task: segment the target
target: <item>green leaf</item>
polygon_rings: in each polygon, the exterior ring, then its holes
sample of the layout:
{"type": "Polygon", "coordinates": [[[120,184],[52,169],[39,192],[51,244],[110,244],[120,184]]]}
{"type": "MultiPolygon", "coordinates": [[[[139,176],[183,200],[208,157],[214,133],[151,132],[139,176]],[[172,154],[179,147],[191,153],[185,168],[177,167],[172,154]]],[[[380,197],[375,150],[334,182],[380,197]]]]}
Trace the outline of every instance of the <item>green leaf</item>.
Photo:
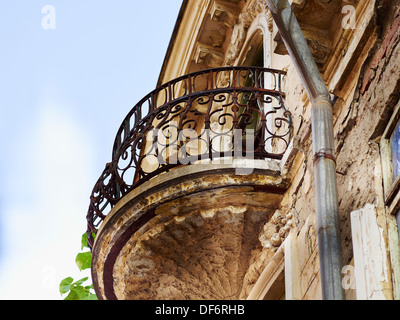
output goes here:
{"type": "Polygon", "coordinates": [[[62,283],[63,285],[61,290],[61,283],[60,286],[60,291],[64,294],[68,292],[69,292],[67,296],[63,299],[66,300],[98,300],[97,295],[93,293],[89,290],[93,289],[93,285],[91,284],[87,286],[83,287],[82,283],[88,280],[88,277],[85,277],[74,282],[71,282],[74,280],[70,277],[63,279],[62,283]]]}
{"type": "Polygon", "coordinates": [[[81,241],[81,250],[85,249],[83,248],[87,248],[89,247],[88,245],[87,238],[87,234],[86,232],[82,234],[81,241]]]}
{"type": "Polygon", "coordinates": [[[72,288],[71,289],[71,290],[67,297],[63,300],[84,300],[89,297],[89,292],[86,290],[81,286],[76,286],[72,288]]]}
{"type": "Polygon", "coordinates": [[[94,289],[93,284],[83,287],[88,290],[93,289],[94,289]]]}
{"type": "Polygon", "coordinates": [[[64,279],[60,282],[59,289],[60,293],[63,294],[68,293],[66,292],[70,291],[71,285],[73,281],[73,279],[72,277],[68,277],[64,279]]]}
{"type": "Polygon", "coordinates": [[[71,285],[77,286],[80,286],[81,284],[87,280],[88,280],[88,277],[85,277],[83,278],[79,280],[78,280],[71,285]]]}
{"type": "Polygon", "coordinates": [[[91,266],[91,252],[89,251],[87,252],[78,253],[76,257],[75,261],[80,271],[87,269],[89,269],[91,266]]]}
{"type": "Polygon", "coordinates": [[[98,300],[97,295],[93,293],[90,293],[89,296],[89,300],[98,300]]]}
{"type": "Polygon", "coordinates": [[[88,292],[88,294],[81,296],[83,297],[79,300],[98,300],[97,296],[95,294],[88,292]]]}
{"type": "Polygon", "coordinates": [[[79,300],[79,298],[75,290],[71,290],[69,294],[63,299],[65,300],[79,300]]]}

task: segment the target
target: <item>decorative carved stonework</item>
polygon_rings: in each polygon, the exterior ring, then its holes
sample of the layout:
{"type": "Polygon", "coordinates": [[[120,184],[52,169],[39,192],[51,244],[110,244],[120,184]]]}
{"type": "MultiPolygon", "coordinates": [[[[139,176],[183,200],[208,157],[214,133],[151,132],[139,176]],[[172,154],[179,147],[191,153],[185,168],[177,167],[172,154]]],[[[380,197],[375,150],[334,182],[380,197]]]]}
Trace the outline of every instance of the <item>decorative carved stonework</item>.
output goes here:
{"type": "Polygon", "coordinates": [[[237,22],[237,20],[239,13],[238,7],[230,2],[217,0],[213,3],[211,10],[211,19],[215,21],[221,22],[229,28],[233,28],[233,27],[237,22]]]}
{"type": "MultiPolygon", "coordinates": [[[[296,0],[292,2],[292,10],[298,20],[306,40],[310,48],[312,54],[316,62],[320,68],[321,72],[324,70],[324,66],[332,54],[334,46],[331,41],[336,37],[332,34],[332,30],[338,30],[338,28],[334,28],[331,26],[340,23],[340,19],[336,18],[340,15],[341,5],[341,1],[311,0],[296,0]]],[[[282,55],[288,55],[287,51],[279,33],[274,36],[275,46],[274,53],[282,55]]],[[[343,4],[354,4],[354,0],[342,0],[343,4]]]]}
{"type": "MultiPolygon", "coordinates": [[[[251,23],[260,13],[269,11],[266,5],[265,0],[257,0],[252,3],[239,15],[238,22],[233,28],[231,40],[226,54],[225,61],[225,66],[231,66],[233,65],[241,50],[247,34],[247,31],[251,23]]],[[[272,24],[272,20],[270,20],[272,24]]]]}
{"type": "Polygon", "coordinates": [[[235,25],[235,26],[232,33],[231,40],[229,47],[226,54],[225,61],[225,65],[228,66],[232,66],[238,55],[244,42],[247,31],[247,28],[244,27],[244,23],[240,22],[239,24],[235,25]]]}
{"type": "Polygon", "coordinates": [[[211,42],[211,46],[213,47],[220,48],[222,47],[225,41],[226,36],[226,32],[225,28],[222,27],[216,30],[212,30],[210,35],[209,38],[211,42]]]}
{"type": "Polygon", "coordinates": [[[275,249],[279,247],[287,236],[294,224],[293,214],[290,212],[284,216],[278,209],[273,215],[268,223],[265,224],[263,229],[259,236],[259,240],[264,248],[275,249]]]}
{"type": "Polygon", "coordinates": [[[197,40],[198,42],[194,52],[193,61],[197,64],[203,64],[208,68],[234,65],[236,60],[243,48],[244,43],[246,39],[248,29],[257,16],[263,13],[267,15],[268,29],[271,33],[273,30],[273,21],[266,4],[265,0],[255,0],[245,1],[244,7],[240,6],[240,1],[214,0],[209,7],[208,18],[202,27],[203,31],[203,38],[197,40]]]}
{"type": "Polygon", "coordinates": [[[312,39],[307,39],[307,42],[311,52],[316,62],[322,64],[326,62],[328,58],[328,56],[332,48],[324,46],[321,42],[315,39],[310,38],[312,39]]]}
{"type": "Polygon", "coordinates": [[[305,5],[307,1],[308,0],[292,0],[292,7],[297,6],[299,8],[303,8],[305,5]]]}
{"type": "Polygon", "coordinates": [[[210,68],[220,67],[222,65],[224,57],[223,53],[217,50],[213,47],[205,44],[198,43],[197,46],[194,59],[197,64],[204,64],[206,65],[210,68]]]}
{"type": "Polygon", "coordinates": [[[268,29],[268,31],[271,33],[273,33],[273,22],[274,24],[273,18],[269,10],[267,12],[268,29]]]}

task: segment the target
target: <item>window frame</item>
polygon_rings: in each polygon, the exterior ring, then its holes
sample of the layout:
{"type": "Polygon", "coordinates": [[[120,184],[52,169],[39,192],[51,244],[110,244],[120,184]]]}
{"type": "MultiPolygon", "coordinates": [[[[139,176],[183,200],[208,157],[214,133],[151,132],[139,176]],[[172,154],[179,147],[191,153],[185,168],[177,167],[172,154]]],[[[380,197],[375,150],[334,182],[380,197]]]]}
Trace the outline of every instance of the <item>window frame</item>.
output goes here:
{"type": "Polygon", "coordinates": [[[383,198],[387,214],[388,232],[388,241],[392,271],[393,293],[395,300],[400,300],[400,231],[400,174],[393,182],[392,157],[390,139],[398,123],[400,123],[400,101],[394,109],[392,115],[380,140],[381,164],[382,168],[383,188],[383,198]]]}
{"type": "Polygon", "coordinates": [[[392,134],[397,126],[400,122],[400,102],[395,108],[391,117],[381,138],[380,145],[382,164],[383,177],[384,197],[385,204],[387,207],[391,215],[395,215],[397,210],[400,209],[400,174],[393,182],[392,158],[391,145],[390,141],[392,134]]]}

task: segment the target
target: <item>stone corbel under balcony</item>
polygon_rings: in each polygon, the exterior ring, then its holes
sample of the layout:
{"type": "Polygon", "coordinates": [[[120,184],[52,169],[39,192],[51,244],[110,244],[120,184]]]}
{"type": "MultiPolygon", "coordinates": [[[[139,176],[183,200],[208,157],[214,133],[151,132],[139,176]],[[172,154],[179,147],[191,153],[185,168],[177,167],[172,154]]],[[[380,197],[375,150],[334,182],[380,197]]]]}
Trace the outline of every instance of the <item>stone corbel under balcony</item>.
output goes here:
{"type": "Polygon", "coordinates": [[[213,47],[205,44],[198,43],[196,47],[195,56],[194,55],[194,60],[196,64],[202,64],[207,66],[207,68],[213,68],[218,67],[222,65],[224,60],[224,54],[220,51],[213,47]]]}
{"type": "Polygon", "coordinates": [[[237,22],[237,21],[239,14],[239,10],[237,5],[233,4],[232,3],[232,2],[223,1],[215,0],[212,5],[210,14],[211,16],[211,20],[221,22],[227,27],[231,29],[232,29],[237,22]]]}

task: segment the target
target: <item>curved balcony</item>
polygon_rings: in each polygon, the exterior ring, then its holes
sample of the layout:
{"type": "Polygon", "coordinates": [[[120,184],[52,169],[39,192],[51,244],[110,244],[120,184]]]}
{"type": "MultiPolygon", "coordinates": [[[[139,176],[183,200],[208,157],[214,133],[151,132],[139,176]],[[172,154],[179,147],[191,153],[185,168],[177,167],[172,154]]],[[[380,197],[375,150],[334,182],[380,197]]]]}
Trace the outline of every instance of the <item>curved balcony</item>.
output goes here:
{"type": "Polygon", "coordinates": [[[254,67],[225,67],[196,72],[178,78],[159,87],[147,95],[133,107],[123,121],[117,133],[112,151],[112,161],[108,163],[94,187],[90,199],[90,206],[87,214],[89,247],[93,247],[93,237],[108,213],[125,195],[146,181],[179,166],[196,164],[217,159],[236,159],[240,158],[263,159],[281,159],[289,144],[292,132],[291,113],[285,109],[281,84],[285,71],[254,67]]]}

